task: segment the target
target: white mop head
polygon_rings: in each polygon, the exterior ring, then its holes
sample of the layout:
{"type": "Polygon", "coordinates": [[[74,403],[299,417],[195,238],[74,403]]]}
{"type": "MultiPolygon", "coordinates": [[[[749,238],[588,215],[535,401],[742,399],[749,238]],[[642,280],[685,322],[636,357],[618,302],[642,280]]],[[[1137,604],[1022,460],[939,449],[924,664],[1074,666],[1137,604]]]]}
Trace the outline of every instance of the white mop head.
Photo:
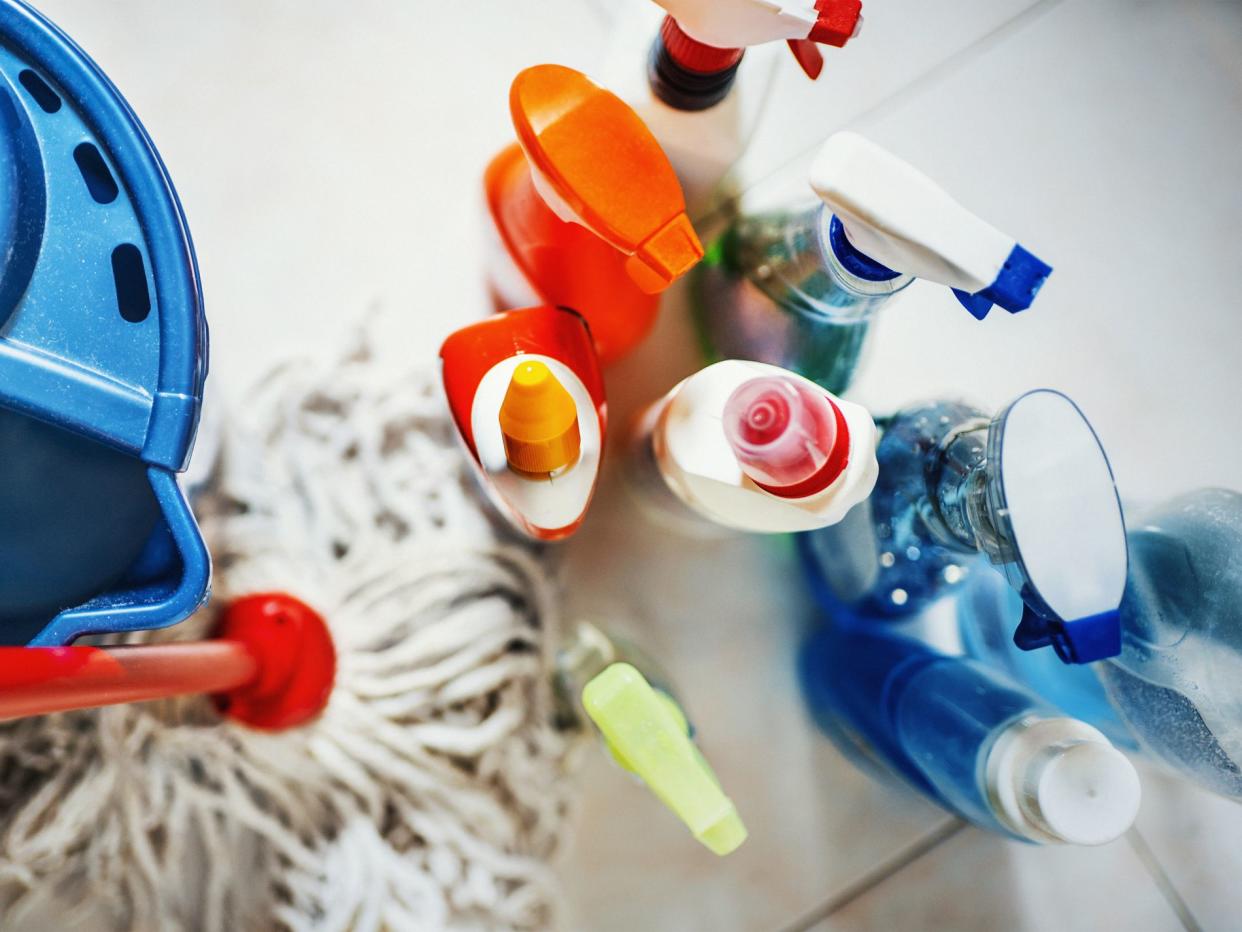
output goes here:
{"type": "MultiPolygon", "coordinates": [[[[214,504],[202,522],[217,565],[214,606],[251,592],[286,591],[317,609],[329,623],[340,659],[336,687],[324,715],[307,727],[267,735],[220,719],[207,698],[194,698],[58,715],[0,726],[0,915],[6,928],[158,929],[543,929],[555,923],[555,885],[547,863],[565,828],[564,742],[553,729],[547,659],[552,649],[554,606],[551,584],[529,550],[504,541],[481,512],[431,372],[379,375],[363,338],[349,358],[325,365],[303,360],[280,367],[231,415],[214,504]]],[[[209,632],[212,618],[201,616],[148,639],[192,639],[209,632]]]]}

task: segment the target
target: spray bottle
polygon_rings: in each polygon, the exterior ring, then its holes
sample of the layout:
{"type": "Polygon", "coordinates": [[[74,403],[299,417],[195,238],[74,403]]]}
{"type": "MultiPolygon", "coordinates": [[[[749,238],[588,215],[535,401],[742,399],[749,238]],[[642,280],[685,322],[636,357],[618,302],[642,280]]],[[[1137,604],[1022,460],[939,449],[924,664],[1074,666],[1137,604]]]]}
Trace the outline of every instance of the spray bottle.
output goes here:
{"type": "Polygon", "coordinates": [[[543,306],[502,313],[452,333],[440,349],[445,395],[459,435],[489,500],[514,528],[534,540],[551,541],[571,535],[582,523],[594,492],[602,459],[606,422],[604,384],[588,327],[579,315],[567,309],[543,306]]]}
{"type": "Polygon", "coordinates": [[[1028,308],[1052,269],[1009,237],[965,209],[927,177],[881,147],[850,131],[830,136],[813,163],[809,180],[821,202],[803,209],[739,217],[715,244],[691,282],[693,315],[708,358],[750,358],[788,368],[839,394],[850,385],[875,312],[917,277],[948,286],[971,315],[982,321],[994,303],[1013,313],[1028,308]]]}
{"type": "Polygon", "coordinates": [[[644,18],[631,41],[619,41],[611,63],[604,69],[605,83],[631,103],[659,140],[681,179],[690,213],[697,222],[733,193],[728,174],[744,153],[756,129],[771,92],[778,56],[775,46],[785,40],[808,78],[817,79],[824,64],[818,44],[843,47],[861,28],[861,2],[851,0],[655,0],[667,14],[659,25],[644,18]]]}
{"type": "Polygon", "coordinates": [[[1044,389],[1023,394],[992,419],[976,408],[956,402],[935,402],[909,408],[884,421],[877,451],[880,473],[872,496],[838,525],[799,537],[798,543],[819,601],[833,617],[870,621],[911,617],[960,585],[982,553],[998,568],[1024,604],[1013,636],[1023,650],[1051,646],[1065,662],[1088,663],[1118,654],[1121,648],[1119,609],[1126,581],[1127,563],[1124,521],[1107,456],[1082,411],[1062,393],[1044,389]]]}
{"type": "Polygon", "coordinates": [[[557,653],[555,683],[559,704],[558,721],[563,728],[581,730],[591,721],[616,762],[639,778],[689,828],[697,840],[720,857],[730,853],[744,842],[748,834],[732,801],[724,793],[714,773],[693,742],[693,729],[659,669],[640,650],[588,623],[578,623],[557,653]]]}
{"type": "Polygon", "coordinates": [[[572,307],[587,319],[602,362],[606,365],[628,353],[651,330],[658,308],[659,294],[702,257],[702,248],[690,223],[677,177],[655,138],[629,106],[576,71],[557,65],[541,65],[521,71],[511,86],[510,107],[518,142],[497,155],[486,170],[484,184],[490,219],[489,275],[498,310],[540,304],[572,307]]]}
{"type": "Polygon", "coordinates": [[[1242,494],[1221,489],[1203,489],[1175,499],[1146,512],[1128,533],[1130,569],[1121,609],[1122,647],[1120,655],[1084,669],[1018,650],[1009,635],[1023,608],[1009,593],[986,585],[987,579],[973,580],[960,601],[959,618],[964,646],[973,654],[1006,671],[1075,714],[1137,746],[1168,767],[1213,792],[1242,800],[1242,625],[1238,624],[1237,606],[1242,595],[1242,494]]]}
{"type": "Polygon", "coordinates": [[[711,535],[721,528],[762,533],[803,531],[834,524],[870,493],[877,476],[874,423],[864,407],[837,398],[803,377],[764,363],[730,360],[714,364],[685,379],[638,417],[627,453],[627,479],[640,504],[656,522],[693,536],[711,535]]]}
{"type": "Polygon", "coordinates": [[[883,628],[836,623],[821,629],[806,645],[801,661],[804,689],[814,715],[847,755],[897,775],[937,803],[985,829],[1024,841],[1042,844],[1100,845],[1121,836],[1137,815],[1141,792],[1134,766],[1096,728],[1061,713],[1026,690],[974,660],[940,654],[920,642],[883,628]]]}

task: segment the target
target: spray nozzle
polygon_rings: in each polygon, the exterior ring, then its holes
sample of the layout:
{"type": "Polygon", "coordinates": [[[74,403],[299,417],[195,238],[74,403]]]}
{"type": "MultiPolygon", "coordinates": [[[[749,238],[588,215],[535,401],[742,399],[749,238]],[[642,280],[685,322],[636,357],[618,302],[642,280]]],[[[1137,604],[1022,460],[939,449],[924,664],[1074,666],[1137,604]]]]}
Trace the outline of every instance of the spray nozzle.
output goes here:
{"type": "Polygon", "coordinates": [[[728,443],[744,473],[761,488],[782,497],[805,497],[826,489],[842,473],[848,461],[849,433],[843,418],[827,394],[797,380],[779,376],[765,376],[748,380],[734,390],[725,403],[723,425],[728,443]]]}
{"type": "Polygon", "coordinates": [[[688,826],[696,838],[717,855],[727,855],[744,842],[748,834],[731,800],[725,795],[712,770],[689,737],[685,716],[668,695],[655,690],[636,668],[626,663],[613,663],[587,683],[582,694],[583,707],[602,734],[617,761],[641,778],[650,790],[688,826]]]}
{"type": "Polygon", "coordinates": [[[810,173],[810,185],[834,213],[834,228],[829,237],[831,249],[849,272],[871,280],[884,280],[903,273],[949,286],[966,309],[977,319],[983,319],[994,303],[1013,313],[1029,307],[1052,269],[1010,237],[964,208],[932,180],[883,148],[852,132],[840,132],[829,138],[816,157],[810,173]]]}
{"type": "Polygon", "coordinates": [[[655,137],[629,105],[574,70],[558,65],[540,65],[522,71],[514,80],[510,94],[510,109],[519,143],[528,160],[534,185],[550,209],[562,220],[580,224],[629,257],[625,267],[639,288],[650,293],[660,292],[697,263],[704,251],[685,212],[684,198],[676,174],[655,137]]]}
{"type": "Polygon", "coordinates": [[[809,78],[816,79],[822,70],[823,60],[818,43],[842,48],[861,29],[861,0],[656,0],[676,23],[675,46],[671,44],[666,21],[664,40],[674,60],[690,71],[705,73],[735,66],[745,48],[775,41],[785,41],[809,78]]]}

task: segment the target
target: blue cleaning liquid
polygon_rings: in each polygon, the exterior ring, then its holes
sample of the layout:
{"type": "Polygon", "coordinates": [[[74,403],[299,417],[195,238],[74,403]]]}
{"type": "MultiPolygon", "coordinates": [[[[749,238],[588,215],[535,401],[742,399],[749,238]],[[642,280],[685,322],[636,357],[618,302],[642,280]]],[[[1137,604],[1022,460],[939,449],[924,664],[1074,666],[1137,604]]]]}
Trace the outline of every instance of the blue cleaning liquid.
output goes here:
{"type": "Polygon", "coordinates": [[[983,412],[957,402],[936,402],[908,409],[880,424],[883,432],[876,450],[880,476],[869,500],[854,508],[842,523],[800,536],[800,544],[826,608],[839,616],[843,608],[856,615],[896,619],[915,615],[937,599],[958,589],[973,567],[975,551],[950,531],[943,516],[959,510],[954,502],[937,502],[935,489],[928,490],[933,464],[944,476],[942,499],[955,494],[955,481],[985,460],[988,419],[983,412]],[[958,439],[941,455],[942,446],[954,435],[958,439]]]}
{"type": "Polygon", "coordinates": [[[1226,796],[1242,798],[1242,588],[1242,494],[1210,488],[1173,500],[1150,513],[1129,535],[1131,569],[1122,609],[1123,650],[1120,656],[1096,669],[1113,705],[1145,749],[1206,788],[1226,796]]]}
{"type": "Polygon", "coordinates": [[[963,644],[970,654],[1015,677],[1051,702],[1099,728],[1119,745],[1141,748],[1210,791],[1242,799],[1242,619],[1237,608],[1242,602],[1242,494],[1221,490],[1201,490],[1157,508],[1128,533],[1130,568],[1122,609],[1122,655],[1090,666],[1065,666],[1045,651],[1024,652],[1013,646],[1011,634],[1022,606],[1000,579],[977,573],[958,603],[963,644]]]}
{"type": "Polygon", "coordinates": [[[1115,744],[1130,750],[1138,750],[1137,742],[1117,713],[1092,666],[1064,664],[1053,652],[1045,650],[1023,651],[1014,644],[1013,635],[1022,614],[1022,600],[1000,575],[980,565],[971,574],[956,602],[962,645],[967,654],[1023,684],[1052,704],[1097,727],[1115,744]]]}
{"type": "Polygon", "coordinates": [[[997,738],[1013,725],[1031,717],[1051,718],[1060,714],[1030,692],[973,660],[942,655],[916,640],[892,633],[889,629],[836,624],[821,628],[805,645],[801,660],[804,690],[815,719],[848,755],[888,768],[931,799],[985,829],[1020,838],[996,819],[981,776],[987,756],[997,738]]]}

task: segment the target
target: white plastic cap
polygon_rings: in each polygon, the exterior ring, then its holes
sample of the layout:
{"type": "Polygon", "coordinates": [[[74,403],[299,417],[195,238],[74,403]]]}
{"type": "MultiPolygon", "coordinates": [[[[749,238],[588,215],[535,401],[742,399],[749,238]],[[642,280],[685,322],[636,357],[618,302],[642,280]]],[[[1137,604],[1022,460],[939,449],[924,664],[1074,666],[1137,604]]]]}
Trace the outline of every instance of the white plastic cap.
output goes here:
{"type": "Polygon", "coordinates": [[[1014,238],[1004,234],[956,202],[939,185],[901,159],[854,132],[839,132],[830,137],[816,156],[810,172],[810,185],[841,222],[849,244],[868,258],[898,272],[946,285],[970,295],[988,291],[987,299],[1014,311],[1027,307],[1051,269],[1019,246],[1014,238]]]}
{"type": "MultiPolygon", "coordinates": [[[[676,21],[683,31],[698,42],[718,48],[744,48],[773,41],[807,39],[824,15],[813,0],[656,0],[676,21]]],[[[861,25],[861,17],[856,21],[861,25]]]]}
{"type": "Polygon", "coordinates": [[[1082,845],[1100,845],[1114,840],[1128,830],[1137,815],[1142,791],[1133,764],[1096,729],[1072,718],[1047,719],[1025,719],[1011,725],[992,746],[986,765],[987,793],[999,821],[1015,833],[1036,841],[1082,845]]]}

